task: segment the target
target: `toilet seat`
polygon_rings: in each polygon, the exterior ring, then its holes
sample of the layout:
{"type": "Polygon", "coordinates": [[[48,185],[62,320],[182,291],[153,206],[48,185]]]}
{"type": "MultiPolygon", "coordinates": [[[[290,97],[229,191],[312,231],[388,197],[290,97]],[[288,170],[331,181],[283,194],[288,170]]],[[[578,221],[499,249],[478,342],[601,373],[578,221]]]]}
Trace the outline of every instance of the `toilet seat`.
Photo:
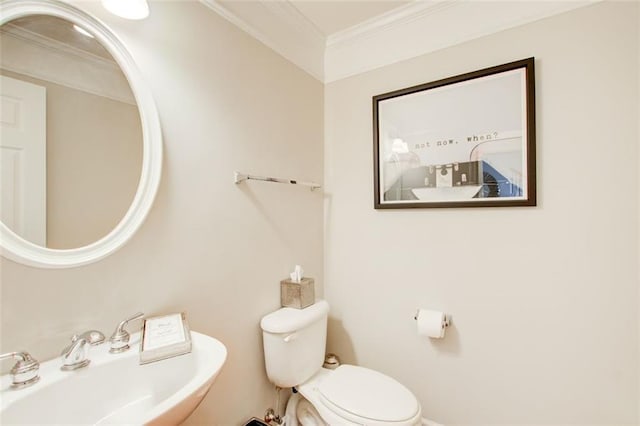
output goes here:
{"type": "Polygon", "coordinates": [[[414,395],[405,387],[394,379],[379,372],[362,367],[350,365],[341,365],[323,380],[319,384],[317,388],[321,403],[335,414],[345,419],[358,424],[383,424],[387,423],[402,424],[412,424],[420,418],[421,412],[420,406],[414,395]]]}

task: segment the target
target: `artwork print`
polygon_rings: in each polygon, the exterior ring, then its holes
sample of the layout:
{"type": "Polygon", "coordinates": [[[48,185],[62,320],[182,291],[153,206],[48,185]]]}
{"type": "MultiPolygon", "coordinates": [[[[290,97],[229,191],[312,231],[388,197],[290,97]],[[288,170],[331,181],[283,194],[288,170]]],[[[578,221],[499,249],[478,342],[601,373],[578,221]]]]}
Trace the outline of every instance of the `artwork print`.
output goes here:
{"type": "Polygon", "coordinates": [[[373,97],[374,121],[374,208],[525,206],[536,205],[535,170],[535,118],[533,58],[519,61],[380,95],[373,97]]]}

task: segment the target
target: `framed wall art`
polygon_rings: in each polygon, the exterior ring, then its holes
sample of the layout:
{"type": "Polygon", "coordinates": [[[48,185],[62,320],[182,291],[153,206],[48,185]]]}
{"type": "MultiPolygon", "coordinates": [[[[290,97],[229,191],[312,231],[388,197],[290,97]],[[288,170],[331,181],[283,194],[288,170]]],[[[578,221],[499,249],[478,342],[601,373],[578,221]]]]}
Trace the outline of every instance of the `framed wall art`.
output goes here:
{"type": "Polygon", "coordinates": [[[378,95],[373,97],[374,153],[374,205],[376,209],[462,207],[536,206],[535,110],[534,57],[522,60],[378,95]]]}

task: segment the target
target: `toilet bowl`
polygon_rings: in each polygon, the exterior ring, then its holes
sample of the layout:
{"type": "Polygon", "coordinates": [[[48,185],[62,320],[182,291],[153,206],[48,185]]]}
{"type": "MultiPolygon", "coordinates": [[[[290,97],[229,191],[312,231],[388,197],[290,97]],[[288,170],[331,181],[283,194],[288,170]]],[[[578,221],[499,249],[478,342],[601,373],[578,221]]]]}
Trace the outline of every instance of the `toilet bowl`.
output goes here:
{"type": "Polygon", "coordinates": [[[414,395],[405,387],[390,377],[376,371],[362,367],[350,365],[342,365],[334,370],[328,370],[323,368],[314,376],[303,384],[295,388],[317,411],[327,424],[338,425],[405,426],[421,425],[422,414],[420,405],[414,395]]]}
{"type": "Polygon", "coordinates": [[[326,426],[327,424],[312,404],[299,393],[292,394],[287,403],[285,414],[283,418],[283,426],[326,426]]]}
{"type": "Polygon", "coordinates": [[[261,322],[267,375],[272,383],[281,388],[292,387],[297,393],[289,401],[285,416],[288,425],[316,426],[327,424],[333,425],[410,426],[422,424],[422,410],[415,396],[405,387],[394,379],[374,370],[354,365],[341,365],[334,370],[322,368],[326,339],[326,329],[329,306],[326,301],[318,301],[313,305],[304,309],[283,308],[265,316],[261,322]]]}

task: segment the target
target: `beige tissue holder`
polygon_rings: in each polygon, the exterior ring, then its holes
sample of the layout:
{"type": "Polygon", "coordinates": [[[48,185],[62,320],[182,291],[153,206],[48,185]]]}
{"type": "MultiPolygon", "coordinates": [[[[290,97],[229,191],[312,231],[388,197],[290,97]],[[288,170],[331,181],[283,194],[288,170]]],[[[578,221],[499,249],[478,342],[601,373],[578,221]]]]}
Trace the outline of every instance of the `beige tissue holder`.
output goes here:
{"type": "Polygon", "coordinates": [[[314,278],[303,277],[299,283],[294,282],[290,279],[281,280],[281,306],[302,309],[314,304],[315,300],[314,282],[314,278]]]}

